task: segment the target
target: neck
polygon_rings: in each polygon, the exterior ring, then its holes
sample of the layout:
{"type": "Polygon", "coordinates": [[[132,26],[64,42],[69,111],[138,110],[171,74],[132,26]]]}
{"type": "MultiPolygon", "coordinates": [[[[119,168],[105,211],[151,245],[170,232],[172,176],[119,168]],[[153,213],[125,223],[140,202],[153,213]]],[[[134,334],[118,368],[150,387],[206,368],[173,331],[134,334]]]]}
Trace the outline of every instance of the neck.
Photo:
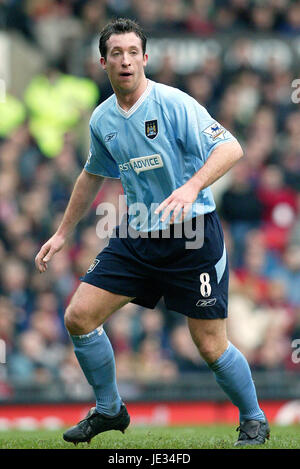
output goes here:
{"type": "Polygon", "coordinates": [[[148,81],[146,77],[144,77],[139,86],[134,91],[125,93],[120,90],[114,89],[115,95],[116,95],[119,106],[125,111],[127,111],[137,102],[140,97],[145,91],[148,85],[148,81]]]}

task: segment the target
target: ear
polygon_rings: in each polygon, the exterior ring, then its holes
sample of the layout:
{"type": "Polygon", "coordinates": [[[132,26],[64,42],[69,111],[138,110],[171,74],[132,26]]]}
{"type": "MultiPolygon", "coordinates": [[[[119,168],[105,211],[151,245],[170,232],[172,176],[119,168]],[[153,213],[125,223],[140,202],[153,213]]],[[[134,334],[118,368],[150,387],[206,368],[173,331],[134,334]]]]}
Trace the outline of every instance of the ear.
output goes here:
{"type": "Polygon", "coordinates": [[[145,68],[148,62],[148,54],[145,53],[143,59],[143,65],[145,68]]]}
{"type": "Polygon", "coordinates": [[[100,59],[100,63],[104,71],[105,69],[106,71],[106,62],[104,58],[105,57],[101,57],[100,59]]]}

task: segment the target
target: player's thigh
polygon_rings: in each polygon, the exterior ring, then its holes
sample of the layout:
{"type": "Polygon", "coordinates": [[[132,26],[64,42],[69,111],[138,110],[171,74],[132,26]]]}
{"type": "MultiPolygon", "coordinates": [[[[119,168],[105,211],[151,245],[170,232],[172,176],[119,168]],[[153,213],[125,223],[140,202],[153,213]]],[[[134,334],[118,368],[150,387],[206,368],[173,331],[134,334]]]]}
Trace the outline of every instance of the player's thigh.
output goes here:
{"type": "Polygon", "coordinates": [[[77,289],[72,298],[69,305],[66,310],[65,317],[65,323],[67,328],[71,334],[84,334],[90,332],[105,322],[113,312],[119,309],[133,299],[132,297],[116,294],[84,282],[82,282],[77,289]]]}
{"type": "Polygon", "coordinates": [[[197,347],[200,353],[207,362],[211,363],[217,360],[224,352],[228,346],[226,318],[210,319],[197,319],[188,317],[188,323],[189,329],[193,340],[197,347]]]}

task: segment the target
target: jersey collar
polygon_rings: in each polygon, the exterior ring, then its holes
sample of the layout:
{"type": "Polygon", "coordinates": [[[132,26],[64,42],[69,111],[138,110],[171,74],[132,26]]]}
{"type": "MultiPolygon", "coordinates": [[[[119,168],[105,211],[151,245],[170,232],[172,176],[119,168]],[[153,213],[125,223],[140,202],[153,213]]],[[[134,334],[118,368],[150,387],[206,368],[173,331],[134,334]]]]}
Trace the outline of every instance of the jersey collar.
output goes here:
{"type": "Polygon", "coordinates": [[[151,91],[154,84],[154,82],[153,81],[148,79],[148,84],[146,89],[140,97],[132,107],[127,111],[121,108],[116,98],[116,105],[118,110],[123,117],[128,118],[138,109],[145,100],[151,91]]]}

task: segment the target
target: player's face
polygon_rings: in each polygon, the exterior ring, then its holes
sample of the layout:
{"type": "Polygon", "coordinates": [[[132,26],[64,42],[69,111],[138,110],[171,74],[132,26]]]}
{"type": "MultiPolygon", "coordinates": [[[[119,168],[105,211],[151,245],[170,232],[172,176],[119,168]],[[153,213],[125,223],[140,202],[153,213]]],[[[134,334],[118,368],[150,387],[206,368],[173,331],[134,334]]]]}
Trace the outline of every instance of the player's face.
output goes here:
{"type": "Polygon", "coordinates": [[[148,60],[147,54],[143,54],[141,39],[133,32],[122,34],[112,34],[106,43],[107,47],[107,55],[105,60],[102,56],[100,61],[103,68],[107,73],[113,89],[121,93],[131,93],[138,89],[145,77],[144,70],[148,60]]]}

